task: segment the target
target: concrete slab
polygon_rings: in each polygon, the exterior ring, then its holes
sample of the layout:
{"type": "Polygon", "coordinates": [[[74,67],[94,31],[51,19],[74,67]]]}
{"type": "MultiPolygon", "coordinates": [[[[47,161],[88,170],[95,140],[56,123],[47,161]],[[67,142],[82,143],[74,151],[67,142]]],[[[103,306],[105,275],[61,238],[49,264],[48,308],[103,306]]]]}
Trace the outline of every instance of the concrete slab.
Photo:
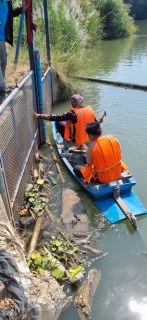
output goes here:
{"type": "Polygon", "coordinates": [[[77,191],[77,192],[70,189],[63,189],[62,192],[62,223],[66,224],[66,229],[69,233],[80,232],[78,233],[87,232],[88,230],[88,219],[86,213],[84,202],[84,196],[82,192],[81,191],[77,191]]]}

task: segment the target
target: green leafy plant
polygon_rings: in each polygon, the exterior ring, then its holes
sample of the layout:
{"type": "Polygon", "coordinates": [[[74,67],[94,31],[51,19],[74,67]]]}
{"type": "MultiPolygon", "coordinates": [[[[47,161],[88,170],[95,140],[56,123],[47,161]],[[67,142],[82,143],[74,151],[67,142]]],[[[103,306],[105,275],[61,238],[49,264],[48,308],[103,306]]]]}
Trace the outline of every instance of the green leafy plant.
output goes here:
{"type": "Polygon", "coordinates": [[[42,250],[42,255],[41,253],[37,251],[33,251],[30,255],[30,257],[28,261],[27,260],[28,266],[29,266],[32,273],[37,274],[43,274],[45,269],[46,268],[49,261],[49,257],[47,256],[46,252],[42,250]]]}
{"type": "Polygon", "coordinates": [[[56,267],[56,261],[50,261],[50,260],[47,254],[43,249],[41,252],[41,253],[38,251],[33,251],[30,255],[29,259],[27,261],[29,267],[32,273],[36,274],[40,274],[42,275],[44,273],[45,269],[49,269],[50,270],[53,277],[59,280],[60,279],[62,279],[64,272],[60,270],[60,269],[56,267]]]}
{"type": "Polygon", "coordinates": [[[71,245],[70,242],[64,240],[59,238],[60,237],[51,236],[51,239],[49,243],[50,251],[51,251],[53,256],[58,260],[63,262],[66,268],[67,267],[68,267],[69,262],[72,261],[73,264],[75,260],[76,262],[76,254],[78,253],[79,249],[80,248],[76,245],[71,245]]]}
{"type": "Polygon", "coordinates": [[[61,279],[64,274],[65,273],[58,268],[54,268],[56,269],[53,269],[51,273],[53,277],[57,279],[61,279]]]}
{"type": "Polygon", "coordinates": [[[38,179],[37,182],[38,185],[43,185],[44,181],[43,179],[38,179]]]}
{"type": "Polygon", "coordinates": [[[38,193],[40,187],[44,182],[44,180],[42,179],[38,179],[37,181],[37,185],[30,184],[32,183],[26,185],[26,190],[25,188],[26,194],[26,198],[27,196],[31,208],[34,208],[39,211],[46,210],[47,208],[47,204],[49,201],[49,199],[45,197],[40,196],[39,197],[37,193],[38,193]]]}

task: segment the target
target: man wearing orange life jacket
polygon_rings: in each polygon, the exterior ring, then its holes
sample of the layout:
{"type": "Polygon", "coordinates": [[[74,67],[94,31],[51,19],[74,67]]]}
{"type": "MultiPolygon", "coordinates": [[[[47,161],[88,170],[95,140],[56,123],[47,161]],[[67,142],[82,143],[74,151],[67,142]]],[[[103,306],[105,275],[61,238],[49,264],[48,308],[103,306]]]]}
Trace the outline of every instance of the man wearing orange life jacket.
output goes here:
{"type": "Polygon", "coordinates": [[[128,170],[127,166],[122,162],[121,157],[121,148],[118,140],[112,135],[108,135],[102,136],[101,128],[99,122],[92,122],[88,123],[85,129],[89,137],[90,142],[86,151],[86,158],[87,166],[83,167],[78,165],[74,167],[74,173],[80,177],[86,182],[90,182],[91,179],[98,180],[103,183],[110,182],[119,179],[123,170],[128,170]]]}
{"type": "MultiPolygon", "coordinates": [[[[58,131],[66,141],[70,141],[69,140],[79,146],[84,144],[88,139],[88,136],[85,130],[85,126],[86,126],[88,122],[92,122],[97,121],[96,118],[95,114],[91,106],[83,107],[84,98],[82,95],[78,94],[74,94],[71,98],[71,102],[72,108],[67,112],[60,115],[53,115],[55,114],[48,115],[42,114],[38,114],[34,112],[34,117],[39,118],[51,121],[56,121],[56,126],[58,131]]],[[[103,122],[103,117],[99,119],[99,122],[103,122]]]]}
{"type": "Polygon", "coordinates": [[[83,107],[83,105],[78,106],[74,107],[74,100],[72,97],[72,107],[69,111],[69,112],[73,112],[76,116],[76,120],[77,120],[74,124],[72,121],[68,120],[66,121],[64,133],[64,139],[67,141],[72,140],[70,141],[75,141],[76,145],[81,145],[85,143],[88,139],[88,136],[85,130],[85,127],[88,122],[95,121],[95,114],[91,106],[83,107]]]}

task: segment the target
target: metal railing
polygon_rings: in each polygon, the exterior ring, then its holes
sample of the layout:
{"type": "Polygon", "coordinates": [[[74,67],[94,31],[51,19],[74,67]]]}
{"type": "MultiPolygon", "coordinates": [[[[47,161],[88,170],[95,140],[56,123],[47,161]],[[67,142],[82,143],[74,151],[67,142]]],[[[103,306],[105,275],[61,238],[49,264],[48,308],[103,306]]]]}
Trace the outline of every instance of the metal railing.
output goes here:
{"type": "Polygon", "coordinates": [[[50,67],[46,72],[42,80],[43,84],[44,101],[44,113],[48,114],[50,112],[52,105],[53,100],[52,93],[52,73],[50,67]]]}
{"type": "MultiPolygon", "coordinates": [[[[19,219],[19,214],[24,198],[25,187],[30,175],[33,164],[34,156],[38,148],[39,140],[39,133],[38,122],[33,119],[33,111],[37,110],[36,96],[33,70],[23,79],[18,88],[14,89],[12,93],[8,97],[0,107],[0,178],[0,192],[2,196],[9,219],[10,221],[10,216],[13,223],[17,228],[17,222],[19,219]]],[[[51,70],[48,69],[43,80],[43,85],[45,109],[46,113],[50,111],[52,98],[51,97],[52,88],[51,79],[51,70]]]]}

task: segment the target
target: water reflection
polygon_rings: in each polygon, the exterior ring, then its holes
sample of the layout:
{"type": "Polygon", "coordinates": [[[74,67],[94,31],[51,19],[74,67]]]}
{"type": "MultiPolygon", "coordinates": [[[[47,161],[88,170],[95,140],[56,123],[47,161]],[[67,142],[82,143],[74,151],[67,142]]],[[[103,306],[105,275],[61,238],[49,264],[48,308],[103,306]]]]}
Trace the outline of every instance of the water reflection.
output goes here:
{"type": "Polygon", "coordinates": [[[100,77],[105,79],[140,84],[147,84],[147,73],[144,72],[144,68],[147,67],[147,53],[146,49],[147,45],[147,36],[146,32],[147,28],[147,20],[142,23],[138,23],[139,27],[137,34],[129,37],[117,40],[106,41],[102,41],[97,44],[96,47],[91,50],[90,60],[88,57],[88,65],[83,75],[87,75],[91,77],[98,78],[100,77]]]}
{"type": "MultiPolygon", "coordinates": [[[[129,303],[130,308],[132,312],[137,313],[139,313],[141,315],[140,320],[147,320],[147,302],[141,303],[142,302],[138,302],[132,299],[129,303]]],[[[144,299],[147,301],[147,298],[144,299]]]]}
{"type": "Polygon", "coordinates": [[[122,59],[124,54],[128,47],[134,46],[133,45],[133,43],[135,39],[134,37],[128,37],[124,42],[124,39],[119,40],[103,41],[99,42],[92,50],[90,57],[92,57],[91,61],[89,58],[89,62],[88,67],[86,72],[89,76],[100,77],[98,76],[105,77],[103,76],[108,77],[111,72],[117,69],[119,63],[122,59]]]}

